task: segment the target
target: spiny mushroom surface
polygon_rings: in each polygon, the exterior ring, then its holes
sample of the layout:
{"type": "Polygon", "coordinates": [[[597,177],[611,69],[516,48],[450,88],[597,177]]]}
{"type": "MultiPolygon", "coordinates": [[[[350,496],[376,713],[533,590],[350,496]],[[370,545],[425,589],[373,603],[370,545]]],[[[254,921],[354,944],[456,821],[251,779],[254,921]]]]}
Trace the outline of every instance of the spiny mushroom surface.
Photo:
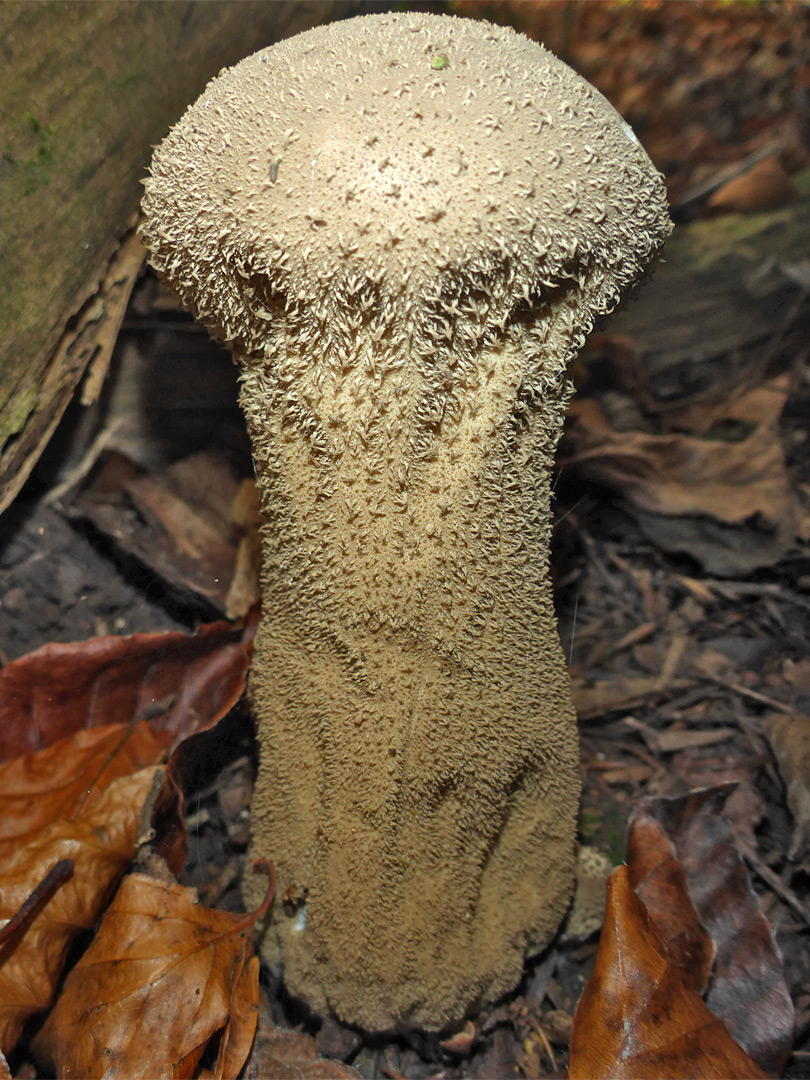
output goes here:
{"type": "MultiPolygon", "coordinates": [[[[548,580],[550,475],[569,390],[565,370],[597,316],[610,310],[663,243],[670,229],[662,182],[628,127],[601,95],[543,48],[507,28],[457,18],[410,13],[365,16],[313,29],[249,57],[214,80],[157,150],[146,186],[144,235],[154,264],[188,306],[243,362],[242,391],[263,502],[263,611],[250,686],[262,755],[253,808],[252,854],[274,861],[280,895],[262,945],[270,960],[282,960],[287,987],[317,1009],[373,1030],[413,1024],[435,1029],[515,986],[525,958],[546,946],[565,913],[573,884],[579,783],[576,726],[548,580]]],[[[254,904],[264,885],[246,876],[245,897],[254,904]]]]}

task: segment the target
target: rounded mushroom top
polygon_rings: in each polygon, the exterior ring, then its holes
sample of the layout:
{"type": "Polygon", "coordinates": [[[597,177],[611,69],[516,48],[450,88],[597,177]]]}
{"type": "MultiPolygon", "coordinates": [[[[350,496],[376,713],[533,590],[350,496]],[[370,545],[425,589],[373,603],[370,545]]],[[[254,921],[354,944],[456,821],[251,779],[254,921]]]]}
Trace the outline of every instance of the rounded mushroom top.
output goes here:
{"type": "Polygon", "coordinates": [[[533,303],[570,281],[583,288],[591,317],[608,310],[664,241],[670,228],[662,182],[631,130],[602,95],[541,46],[507,28],[456,17],[408,13],[363,16],[314,28],[250,56],[213,80],[156,151],[146,186],[144,235],[154,264],[203,322],[244,354],[261,354],[268,322],[282,310],[328,328],[351,308],[364,312],[376,306],[401,313],[472,302],[500,323],[521,299],[533,303]]]}

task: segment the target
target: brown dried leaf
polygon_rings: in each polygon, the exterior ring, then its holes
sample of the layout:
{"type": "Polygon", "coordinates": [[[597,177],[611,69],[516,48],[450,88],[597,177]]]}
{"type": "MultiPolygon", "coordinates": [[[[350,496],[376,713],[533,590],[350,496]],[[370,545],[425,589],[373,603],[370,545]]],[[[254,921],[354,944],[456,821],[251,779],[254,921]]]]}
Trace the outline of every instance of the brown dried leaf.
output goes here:
{"type": "Polygon", "coordinates": [[[642,526],[655,542],[674,550],[685,550],[720,574],[735,569],[744,571],[774,562],[793,541],[795,532],[795,506],[778,431],[778,419],[789,391],[787,381],[782,377],[727,402],[722,410],[691,409],[670,422],[694,435],[675,430],[663,435],[637,430],[615,430],[602,406],[593,399],[581,399],[570,407],[566,441],[567,465],[577,465],[584,475],[619,490],[633,507],[642,526]],[[660,521],[666,518],[670,539],[666,540],[660,521]],[[711,436],[718,432],[734,438],[711,436]]]}
{"type": "Polygon", "coordinates": [[[138,634],[127,637],[107,637],[69,644],[49,644],[7,665],[0,672],[0,762],[51,745],[64,736],[113,721],[130,724],[146,719],[155,732],[166,731],[185,737],[213,725],[237,702],[243,691],[255,624],[249,619],[234,625],[219,621],[202,627],[192,636],[179,633],[138,634]]]}
{"type": "Polygon", "coordinates": [[[250,555],[259,553],[258,516],[249,517],[249,490],[242,487],[254,481],[240,482],[224,452],[205,451],[192,454],[156,471],[147,471],[126,455],[107,451],[89,482],[75,498],[69,510],[71,517],[89,520],[117,546],[146,565],[173,590],[204,597],[216,610],[231,617],[242,617],[258,599],[258,565],[250,555]]]}
{"type": "Polygon", "coordinates": [[[759,212],[778,208],[795,202],[800,198],[800,194],[778,157],[773,155],[759,162],[745,172],[722,185],[709,199],[707,206],[709,213],[740,212],[759,212]]]}
{"type": "Polygon", "coordinates": [[[733,441],[681,433],[651,434],[640,431],[615,431],[596,400],[584,399],[571,405],[573,419],[569,445],[574,449],[573,463],[588,463],[588,474],[618,487],[639,508],[669,515],[701,514],[729,525],[739,524],[756,514],[773,527],[785,516],[792,516],[792,497],[776,423],[787,396],[787,384],[781,379],[760,387],[727,404],[722,414],[713,415],[713,426],[749,425],[747,436],[733,441]]]}
{"type": "Polygon", "coordinates": [[[58,1075],[92,1078],[114,1075],[130,1077],[191,1077],[212,1037],[223,1032],[216,1077],[237,1077],[251,1049],[258,1013],[258,963],[253,955],[252,934],[253,917],[201,907],[193,890],[138,874],[128,875],[105,914],[94,941],[67,978],[59,998],[33,1045],[37,1053],[54,1064],[58,1075]]]}
{"type": "Polygon", "coordinates": [[[667,950],[669,960],[682,968],[685,983],[700,994],[705,993],[715,956],[715,947],[704,927],[690,898],[686,876],[660,823],[637,810],[629,822],[627,860],[629,882],[645,906],[667,950]]]}
{"type": "Polygon", "coordinates": [[[774,714],[764,719],[764,728],[769,740],[786,788],[787,802],[794,821],[794,828],[787,854],[791,861],[798,862],[803,869],[810,870],[810,716],[799,714],[774,714]]]}
{"type": "Polygon", "coordinates": [[[161,761],[171,740],[170,732],[153,733],[148,724],[142,722],[132,727],[116,724],[81,730],[46,748],[0,764],[0,789],[3,793],[4,814],[0,819],[0,867],[13,851],[35,837],[51,822],[70,818],[79,807],[89,809],[113,781],[161,761]]]}
{"type": "Polygon", "coordinates": [[[661,823],[686,874],[691,899],[717,950],[714,970],[705,1002],[749,1055],[768,1073],[779,1074],[792,1049],[794,1025],[794,1009],[785,979],[783,961],[735,843],[733,831],[723,812],[724,804],[737,785],[727,784],[692,792],[679,798],[647,798],[640,800],[639,810],[661,823]]]}
{"type": "Polygon", "coordinates": [[[570,1052],[569,1075],[572,1080],[591,1080],[595,1077],[629,1080],[677,1077],[699,1080],[761,1078],[766,1076],[733,1040],[720,1020],[713,1016],[698,993],[684,981],[682,969],[668,960],[666,950],[643,904],[630,885],[627,866],[616,868],[608,884],[608,905],[595,969],[585,988],[575,1013],[570,1052]]]}
{"type": "Polygon", "coordinates": [[[94,926],[113,888],[135,853],[139,815],[155,779],[155,766],[113,781],[92,805],[84,807],[73,821],[55,821],[9,858],[0,872],[0,922],[7,923],[59,859],[71,859],[74,865],[74,875],[56,891],[44,907],[0,947],[0,1046],[6,1052],[13,1048],[28,1018],[48,1006],[61,974],[67,951],[77,934],[94,926]]]}

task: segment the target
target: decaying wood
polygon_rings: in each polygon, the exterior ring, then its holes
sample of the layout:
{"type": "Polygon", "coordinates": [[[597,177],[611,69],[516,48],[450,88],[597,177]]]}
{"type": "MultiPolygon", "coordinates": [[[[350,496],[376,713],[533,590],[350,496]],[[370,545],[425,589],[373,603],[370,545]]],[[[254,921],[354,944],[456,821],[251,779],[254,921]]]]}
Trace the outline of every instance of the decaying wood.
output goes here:
{"type": "MultiPolygon", "coordinates": [[[[114,2],[7,3],[0,5],[0,111],[4,129],[0,145],[0,205],[2,209],[2,281],[0,307],[0,511],[20,489],[98,348],[76,341],[72,320],[85,328],[103,318],[112,294],[99,290],[104,281],[119,296],[132,276],[133,248],[128,248],[126,274],[112,260],[122,237],[133,224],[152,147],[218,70],[255,50],[316,23],[351,12],[353,6],[340,0],[257,2],[114,2]]],[[[104,321],[108,332],[119,311],[114,303],[111,321],[104,321]]]]}

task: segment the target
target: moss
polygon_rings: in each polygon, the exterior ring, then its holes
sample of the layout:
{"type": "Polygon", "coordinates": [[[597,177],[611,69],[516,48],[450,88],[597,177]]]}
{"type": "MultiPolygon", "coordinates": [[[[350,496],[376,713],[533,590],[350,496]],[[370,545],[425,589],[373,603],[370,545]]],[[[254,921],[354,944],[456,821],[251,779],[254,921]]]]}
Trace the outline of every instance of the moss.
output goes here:
{"type": "Polygon", "coordinates": [[[37,141],[37,148],[35,154],[23,163],[25,174],[25,184],[24,193],[27,197],[40,188],[49,185],[53,155],[52,150],[52,131],[41,123],[30,111],[26,111],[25,116],[29,122],[37,141]]]}

